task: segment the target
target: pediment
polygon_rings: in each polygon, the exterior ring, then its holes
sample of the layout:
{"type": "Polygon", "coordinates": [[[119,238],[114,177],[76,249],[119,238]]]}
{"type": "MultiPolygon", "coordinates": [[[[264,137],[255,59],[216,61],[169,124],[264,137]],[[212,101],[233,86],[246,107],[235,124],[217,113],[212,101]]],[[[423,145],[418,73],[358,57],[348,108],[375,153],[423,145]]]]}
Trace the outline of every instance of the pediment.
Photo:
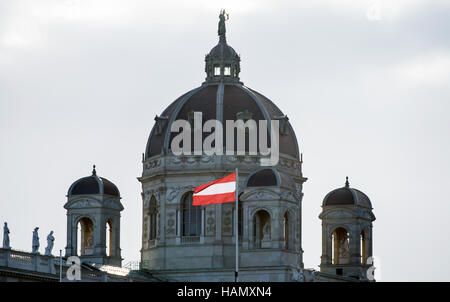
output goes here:
{"type": "Polygon", "coordinates": [[[256,190],[244,193],[241,199],[245,201],[249,201],[253,200],[258,201],[263,201],[278,200],[282,197],[277,193],[269,190],[256,190]]]}

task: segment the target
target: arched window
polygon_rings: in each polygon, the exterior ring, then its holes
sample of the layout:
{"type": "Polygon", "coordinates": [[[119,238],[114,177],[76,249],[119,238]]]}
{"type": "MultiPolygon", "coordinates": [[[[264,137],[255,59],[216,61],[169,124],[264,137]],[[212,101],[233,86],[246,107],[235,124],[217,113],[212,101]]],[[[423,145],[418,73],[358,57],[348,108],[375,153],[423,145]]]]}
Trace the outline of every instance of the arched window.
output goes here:
{"type": "Polygon", "coordinates": [[[109,256],[113,256],[114,252],[113,251],[113,240],[114,242],[113,235],[113,224],[111,219],[108,219],[106,225],[106,254],[109,258],[109,256]]]}
{"type": "Polygon", "coordinates": [[[153,195],[149,203],[148,222],[148,240],[153,240],[156,238],[157,218],[156,199],[153,195]]]}
{"type": "Polygon", "coordinates": [[[366,239],[365,230],[362,230],[361,234],[360,235],[360,248],[361,248],[360,252],[361,258],[361,262],[362,264],[366,264],[366,258],[367,260],[366,251],[366,239]]]}
{"type": "Polygon", "coordinates": [[[267,248],[271,247],[271,233],[270,216],[268,212],[264,210],[260,210],[254,214],[253,221],[253,239],[255,248],[267,248]]]}
{"type": "Polygon", "coordinates": [[[335,229],[332,235],[332,242],[333,260],[333,264],[348,264],[350,259],[349,244],[349,235],[346,229],[340,227],[336,229],[335,229]]]}
{"type": "Polygon", "coordinates": [[[291,245],[290,238],[290,229],[289,225],[290,221],[289,216],[289,212],[288,214],[287,210],[283,217],[283,225],[284,243],[284,248],[286,249],[290,249],[290,243],[291,245]]]}
{"type": "Polygon", "coordinates": [[[94,225],[91,219],[84,217],[78,221],[77,226],[77,255],[81,256],[93,254],[94,248],[94,225]]]}
{"type": "Polygon", "coordinates": [[[201,236],[201,227],[202,223],[201,219],[202,207],[200,206],[192,206],[193,201],[192,192],[191,192],[184,195],[182,203],[182,236],[201,236]]]}

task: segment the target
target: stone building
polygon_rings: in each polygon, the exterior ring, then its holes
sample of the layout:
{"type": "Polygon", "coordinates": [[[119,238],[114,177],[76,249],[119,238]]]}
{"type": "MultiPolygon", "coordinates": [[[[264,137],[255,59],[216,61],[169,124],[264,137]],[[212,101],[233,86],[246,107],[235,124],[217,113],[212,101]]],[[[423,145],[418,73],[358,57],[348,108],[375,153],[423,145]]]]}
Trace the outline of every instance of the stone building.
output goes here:
{"type": "MultiPolygon", "coordinates": [[[[141,254],[143,266],[155,273],[179,280],[202,281],[234,281],[235,247],[235,236],[239,236],[240,248],[240,281],[292,281],[292,271],[303,267],[303,256],[301,227],[303,184],[307,179],[302,172],[302,159],[295,133],[286,116],[274,103],[262,94],[244,85],[240,80],[240,57],[226,41],[224,20],[219,21],[219,41],[205,57],[206,80],[200,86],[180,96],[159,116],[155,117],[155,124],[150,134],[143,160],[143,173],[139,180],[142,184],[143,211],[142,215],[143,233],[141,254]],[[191,121],[194,112],[201,112],[204,120],[217,120],[224,124],[226,120],[266,120],[269,125],[271,120],[279,120],[279,139],[280,157],[277,166],[261,167],[261,154],[251,155],[247,143],[245,155],[208,155],[177,156],[173,154],[171,147],[175,134],[170,131],[174,122],[181,119],[191,121]],[[239,170],[239,186],[238,231],[233,228],[236,208],[234,203],[203,206],[192,206],[192,196],[193,188],[231,173],[237,166],[239,170]]],[[[334,224],[343,223],[342,219],[352,219],[343,227],[352,226],[351,235],[357,234],[352,230],[364,228],[367,251],[363,251],[367,257],[371,255],[371,220],[361,216],[371,212],[370,200],[361,191],[347,189],[356,194],[356,201],[346,199],[354,195],[342,196],[341,206],[335,209],[325,201],[322,217],[325,227],[330,233],[334,224]],[[355,206],[368,210],[363,213],[348,208],[351,203],[355,206]],[[364,206],[359,200],[359,196],[364,196],[364,206]],[[353,216],[344,216],[352,210],[353,216]]],[[[335,270],[331,262],[328,244],[332,235],[326,233],[323,240],[325,245],[321,270],[325,274],[355,277],[355,269],[367,267],[355,263],[361,260],[354,238],[350,239],[352,256],[350,263],[335,270]]],[[[228,137],[225,129],[223,137],[228,137]]]]}
{"type": "MultiPolygon", "coordinates": [[[[359,190],[350,187],[347,181],[344,187],[331,191],[323,201],[323,210],[319,217],[322,221],[322,254],[319,272],[304,268],[302,238],[302,209],[303,185],[307,180],[302,171],[302,157],[296,136],[287,116],[270,100],[262,94],[244,85],[239,78],[241,57],[226,41],[225,13],[221,11],[218,31],[219,41],[205,57],[206,79],[200,86],[185,93],[174,101],[158,116],[148,138],[143,160],[143,173],[138,179],[142,186],[142,240],[141,257],[137,272],[146,273],[140,280],[206,281],[234,281],[235,251],[235,238],[239,238],[239,281],[367,281],[368,260],[372,255],[372,223],[375,219],[369,198],[359,190]],[[272,138],[271,131],[279,131],[279,159],[276,165],[262,166],[263,152],[259,148],[255,155],[249,148],[250,130],[246,133],[245,152],[221,155],[213,154],[174,155],[172,143],[177,133],[170,131],[176,120],[186,120],[194,127],[194,114],[202,112],[203,121],[216,120],[224,124],[226,120],[267,121],[267,136],[272,138]],[[192,206],[192,194],[195,187],[215,180],[233,172],[239,168],[239,206],[237,210],[234,202],[201,206],[192,206]],[[279,129],[271,129],[271,120],[279,120],[279,129]],[[236,210],[238,215],[238,228],[234,227],[236,210]]],[[[89,267],[122,267],[120,241],[120,212],[124,209],[118,188],[111,181],[98,176],[94,167],[92,175],[79,179],[70,186],[64,207],[67,211],[67,242],[65,257],[77,256],[89,267]]],[[[8,269],[6,255],[7,249],[2,249],[0,255],[0,276],[8,269]]],[[[239,140],[234,136],[234,147],[239,140]]],[[[229,136],[225,128],[223,137],[229,136]]]]}

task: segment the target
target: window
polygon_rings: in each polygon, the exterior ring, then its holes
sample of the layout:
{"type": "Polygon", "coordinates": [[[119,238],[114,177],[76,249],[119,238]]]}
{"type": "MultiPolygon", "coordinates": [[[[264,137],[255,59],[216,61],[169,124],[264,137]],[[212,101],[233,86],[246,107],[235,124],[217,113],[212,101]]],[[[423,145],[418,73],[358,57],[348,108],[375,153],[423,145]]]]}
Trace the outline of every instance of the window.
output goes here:
{"type": "Polygon", "coordinates": [[[220,66],[214,66],[214,76],[220,76],[220,66]]]}
{"type": "Polygon", "coordinates": [[[227,76],[231,76],[231,66],[227,65],[226,67],[225,65],[224,71],[224,75],[227,76]]]}
{"type": "Polygon", "coordinates": [[[201,236],[202,216],[202,207],[198,206],[193,206],[192,203],[193,203],[192,192],[186,194],[183,198],[182,207],[182,236],[201,236]]]}
{"type": "Polygon", "coordinates": [[[113,237],[113,223],[111,219],[108,219],[108,220],[106,224],[106,254],[108,257],[113,256],[114,252],[113,247],[114,238],[113,237]]]}
{"type": "Polygon", "coordinates": [[[349,235],[346,229],[339,227],[333,232],[332,237],[332,244],[333,260],[333,264],[348,264],[350,259],[349,244],[349,235]]]}
{"type": "Polygon", "coordinates": [[[271,233],[270,216],[268,212],[264,210],[260,210],[256,212],[253,218],[253,240],[255,248],[267,248],[271,247],[271,233]]]}
{"type": "Polygon", "coordinates": [[[148,225],[148,239],[151,240],[155,239],[156,237],[156,231],[157,225],[156,221],[157,219],[156,200],[154,196],[152,196],[152,197],[149,204],[148,225]]]}
{"type": "Polygon", "coordinates": [[[94,242],[94,225],[91,219],[84,217],[78,221],[77,226],[77,255],[81,256],[93,254],[94,242]]]}

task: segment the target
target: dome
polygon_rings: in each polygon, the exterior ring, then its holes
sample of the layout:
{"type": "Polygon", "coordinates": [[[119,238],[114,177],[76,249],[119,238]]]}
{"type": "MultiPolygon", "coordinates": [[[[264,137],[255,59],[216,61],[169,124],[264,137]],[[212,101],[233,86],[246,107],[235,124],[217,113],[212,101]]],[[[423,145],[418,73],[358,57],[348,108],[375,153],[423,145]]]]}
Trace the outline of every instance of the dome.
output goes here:
{"type": "MultiPolygon", "coordinates": [[[[146,159],[162,154],[166,154],[170,153],[171,140],[179,133],[170,132],[172,123],[177,119],[190,120],[189,115],[195,112],[202,112],[202,118],[203,122],[213,119],[221,121],[224,126],[223,142],[225,147],[226,140],[225,121],[243,119],[243,120],[252,119],[256,121],[266,120],[269,126],[271,120],[279,119],[280,133],[279,138],[280,154],[287,155],[295,159],[299,160],[299,153],[296,136],[287,118],[279,108],[271,101],[260,93],[241,84],[215,83],[207,83],[186,93],[173,102],[160,116],[155,117],[156,122],[152,130],[148,139],[145,155],[146,159]]],[[[211,133],[203,133],[203,139],[211,133]]],[[[235,149],[237,145],[235,135],[235,149]]],[[[246,141],[246,147],[248,150],[248,144],[246,141]]]]}
{"type": "Polygon", "coordinates": [[[68,195],[80,195],[99,194],[103,194],[115,196],[120,197],[119,189],[110,181],[105,178],[96,176],[95,164],[93,170],[93,171],[91,176],[84,177],[79,179],[73,183],[70,187],[68,191],[68,195]]]}
{"type": "Polygon", "coordinates": [[[357,205],[369,208],[373,208],[371,202],[368,196],[364,193],[354,188],[349,188],[348,176],[344,187],[336,189],[328,193],[325,197],[323,201],[323,206],[330,206],[351,205],[357,205]]]}
{"type": "Polygon", "coordinates": [[[228,44],[219,42],[216,46],[212,48],[209,54],[212,58],[223,58],[221,57],[228,59],[228,58],[233,59],[237,57],[238,56],[235,50],[230,46],[228,44]]]}
{"type": "MultiPolygon", "coordinates": [[[[232,47],[227,44],[225,34],[226,30],[224,21],[226,17],[222,13],[218,31],[219,41],[205,57],[205,66],[206,78],[202,85],[182,95],[164,110],[160,116],[155,117],[156,122],[148,138],[144,161],[154,156],[171,154],[171,141],[179,134],[170,132],[173,122],[180,119],[192,122],[194,112],[202,112],[202,123],[211,120],[217,120],[221,122],[224,128],[223,137],[223,143],[225,148],[226,140],[225,121],[247,120],[251,119],[255,121],[266,120],[269,126],[271,120],[279,120],[280,133],[279,138],[279,147],[280,155],[284,155],[293,159],[299,160],[299,151],[296,137],[286,115],[270,100],[260,93],[244,85],[239,79],[240,65],[240,57],[232,47]]],[[[246,148],[248,153],[248,135],[246,135],[246,148]]],[[[204,140],[211,133],[203,133],[204,140]]],[[[237,138],[235,134],[235,150],[237,145],[237,138]]],[[[267,135],[269,146],[270,144],[270,135],[267,135]]]]}

